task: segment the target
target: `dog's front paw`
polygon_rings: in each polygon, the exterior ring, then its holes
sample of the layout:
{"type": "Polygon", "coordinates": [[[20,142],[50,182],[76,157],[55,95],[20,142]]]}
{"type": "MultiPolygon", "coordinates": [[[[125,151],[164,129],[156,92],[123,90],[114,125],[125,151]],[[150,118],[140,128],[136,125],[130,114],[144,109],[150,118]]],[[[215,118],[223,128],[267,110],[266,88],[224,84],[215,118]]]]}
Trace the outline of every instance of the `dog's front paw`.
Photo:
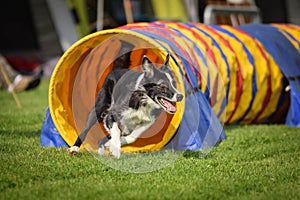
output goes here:
{"type": "Polygon", "coordinates": [[[102,146],[99,146],[98,150],[98,154],[101,155],[105,155],[105,149],[104,145],[100,145],[102,146]]]}
{"type": "Polygon", "coordinates": [[[80,148],[77,146],[73,146],[69,148],[68,147],[67,152],[70,154],[75,154],[80,152],[80,148]]]}
{"type": "Polygon", "coordinates": [[[117,158],[120,158],[121,152],[121,144],[119,139],[114,139],[116,140],[111,140],[109,146],[110,151],[113,156],[117,158]]]}

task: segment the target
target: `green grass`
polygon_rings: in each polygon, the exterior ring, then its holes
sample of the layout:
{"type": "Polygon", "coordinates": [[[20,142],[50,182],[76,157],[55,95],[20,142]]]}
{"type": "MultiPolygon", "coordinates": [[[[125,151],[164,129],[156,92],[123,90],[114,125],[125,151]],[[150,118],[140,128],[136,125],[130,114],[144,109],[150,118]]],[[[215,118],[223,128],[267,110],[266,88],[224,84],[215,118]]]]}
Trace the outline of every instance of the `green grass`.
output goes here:
{"type": "MultiPolygon", "coordinates": [[[[173,152],[164,155],[173,160],[170,165],[152,172],[139,174],[119,171],[112,168],[97,159],[90,153],[86,151],[74,156],[67,154],[65,148],[42,148],[39,143],[39,136],[45,111],[47,107],[47,94],[48,80],[44,80],[38,88],[32,91],[19,93],[23,108],[18,109],[11,95],[4,91],[0,91],[0,173],[0,199],[300,199],[300,129],[279,125],[229,126],[225,128],[228,138],[210,152],[206,153],[185,152],[174,157],[173,152]]],[[[147,161],[141,157],[141,162],[146,162],[150,165],[160,156],[154,156],[147,161]]]]}

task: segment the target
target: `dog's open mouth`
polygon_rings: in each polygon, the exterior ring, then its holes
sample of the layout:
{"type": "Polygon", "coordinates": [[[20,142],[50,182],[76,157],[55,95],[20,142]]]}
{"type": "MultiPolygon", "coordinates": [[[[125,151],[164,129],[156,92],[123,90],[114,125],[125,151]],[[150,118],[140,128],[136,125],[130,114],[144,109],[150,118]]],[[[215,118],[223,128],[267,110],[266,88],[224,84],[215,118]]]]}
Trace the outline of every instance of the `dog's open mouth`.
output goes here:
{"type": "Polygon", "coordinates": [[[168,112],[168,113],[173,114],[176,112],[176,106],[175,102],[172,102],[164,98],[160,97],[158,99],[159,104],[168,112]]]}

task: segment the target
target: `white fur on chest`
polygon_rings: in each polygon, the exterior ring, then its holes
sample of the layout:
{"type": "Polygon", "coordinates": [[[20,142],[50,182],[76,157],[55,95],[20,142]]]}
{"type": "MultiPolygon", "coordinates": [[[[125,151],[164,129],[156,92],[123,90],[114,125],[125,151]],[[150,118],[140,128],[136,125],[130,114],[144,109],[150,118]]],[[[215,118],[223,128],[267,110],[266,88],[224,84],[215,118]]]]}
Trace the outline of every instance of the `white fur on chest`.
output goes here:
{"type": "Polygon", "coordinates": [[[136,109],[130,108],[122,112],[122,117],[121,121],[120,121],[122,125],[126,126],[129,130],[133,130],[137,127],[139,126],[143,126],[151,124],[156,120],[156,116],[152,113],[154,109],[158,109],[161,107],[149,98],[147,101],[147,104],[144,106],[140,106],[139,109],[136,109]]]}

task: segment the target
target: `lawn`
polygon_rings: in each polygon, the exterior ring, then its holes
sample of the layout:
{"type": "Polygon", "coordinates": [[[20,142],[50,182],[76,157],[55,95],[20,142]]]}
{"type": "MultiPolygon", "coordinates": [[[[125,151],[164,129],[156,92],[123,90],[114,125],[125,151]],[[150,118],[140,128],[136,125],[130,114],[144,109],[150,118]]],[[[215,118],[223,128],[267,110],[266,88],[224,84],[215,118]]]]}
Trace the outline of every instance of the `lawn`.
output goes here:
{"type": "MultiPolygon", "coordinates": [[[[74,156],[67,154],[65,148],[44,148],[39,145],[39,136],[45,111],[48,105],[47,98],[48,80],[43,80],[42,84],[35,90],[18,93],[23,107],[18,109],[11,95],[4,91],[0,91],[0,156],[1,162],[0,169],[1,173],[0,182],[0,199],[300,199],[300,129],[279,125],[228,126],[224,128],[228,138],[211,151],[206,153],[196,152],[184,152],[175,156],[171,151],[166,156],[174,162],[160,169],[147,173],[137,173],[125,172],[114,169],[95,158],[92,154],[86,151],[74,156]]],[[[150,160],[140,159],[150,165],[161,158],[154,155],[150,160]]],[[[132,155],[135,159],[139,160],[139,156],[132,155]]]]}

